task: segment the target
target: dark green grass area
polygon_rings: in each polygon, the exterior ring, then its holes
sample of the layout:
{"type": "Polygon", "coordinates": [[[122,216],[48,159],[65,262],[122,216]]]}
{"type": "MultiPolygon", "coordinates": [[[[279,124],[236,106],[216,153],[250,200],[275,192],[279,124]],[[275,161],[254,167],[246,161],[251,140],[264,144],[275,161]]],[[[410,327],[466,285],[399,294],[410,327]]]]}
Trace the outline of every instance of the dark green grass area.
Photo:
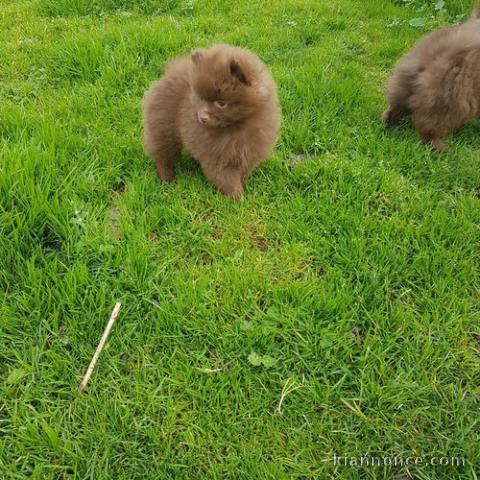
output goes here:
{"type": "Polygon", "coordinates": [[[387,132],[379,122],[386,79],[397,58],[428,30],[470,13],[470,2],[449,1],[439,13],[432,2],[336,0],[327,1],[99,0],[1,0],[0,15],[0,479],[392,479],[477,479],[479,474],[480,321],[480,140],[475,122],[448,139],[450,151],[436,155],[420,145],[410,123],[387,132]],[[207,183],[194,161],[186,157],[179,163],[175,185],[160,184],[141,146],[141,97],[169,57],[216,42],[234,43],[255,50],[270,67],[277,82],[283,110],[283,131],[274,155],[257,170],[246,186],[246,197],[236,204],[222,197],[207,183]],[[124,304],[86,396],[76,391],[116,300],[124,304]],[[332,455],[421,458],[423,466],[335,466],[332,455]],[[465,465],[431,466],[430,458],[463,457],[465,465]],[[425,17],[425,28],[413,28],[408,24],[413,17],[425,17]]]}

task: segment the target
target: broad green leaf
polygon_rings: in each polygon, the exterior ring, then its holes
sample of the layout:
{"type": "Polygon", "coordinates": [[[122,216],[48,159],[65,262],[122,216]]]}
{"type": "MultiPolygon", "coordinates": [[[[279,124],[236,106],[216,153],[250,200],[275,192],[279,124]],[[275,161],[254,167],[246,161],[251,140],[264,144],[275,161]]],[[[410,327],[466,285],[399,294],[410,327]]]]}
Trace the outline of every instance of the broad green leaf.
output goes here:
{"type": "Polygon", "coordinates": [[[423,18],[414,18],[410,20],[409,25],[417,28],[425,26],[426,22],[427,21],[423,18]]]}
{"type": "Polygon", "coordinates": [[[270,368],[274,366],[276,364],[277,360],[270,356],[266,355],[262,357],[262,363],[265,368],[270,368]]]}
{"type": "Polygon", "coordinates": [[[259,366],[262,365],[262,360],[263,360],[261,356],[254,352],[251,352],[248,356],[248,360],[251,364],[255,366],[259,366]]]}
{"type": "Polygon", "coordinates": [[[10,372],[7,378],[6,383],[8,384],[15,385],[19,383],[26,377],[30,374],[30,372],[24,369],[18,368],[20,369],[15,369],[10,372]]]}

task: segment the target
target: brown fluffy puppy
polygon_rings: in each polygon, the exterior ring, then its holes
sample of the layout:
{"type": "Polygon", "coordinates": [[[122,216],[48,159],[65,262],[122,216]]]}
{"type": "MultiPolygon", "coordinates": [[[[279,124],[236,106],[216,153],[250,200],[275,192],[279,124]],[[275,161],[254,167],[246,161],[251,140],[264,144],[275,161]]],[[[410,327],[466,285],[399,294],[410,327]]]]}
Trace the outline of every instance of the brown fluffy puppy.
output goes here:
{"type": "Polygon", "coordinates": [[[461,25],[439,29],[420,40],[413,50],[400,59],[390,80],[387,91],[388,109],[382,114],[382,120],[389,125],[396,125],[405,115],[411,115],[415,126],[422,141],[436,149],[441,150],[446,148],[443,137],[455,131],[468,121],[480,117],[480,9],[478,5],[470,20],[461,25]]]}
{"type": "Polygon", "coordinates": [[[253,53],[237,47],[226,45],[216,45],[207,50],[198,50],[189,55],[173,59],[167,66],[164,76],[152,85],[145,95],[143,103],[144,115],[144,147],[146,152],[156,163],[158,175],[161,180],[169,182],[174,179],[174,164],[183,146],[199,162],[206,177],[226,195],[237,198],[243,194],[243,182],[257,165],[270,154],[278,136],[280,124],[280,109],[274,82],[266,67],[253,53]]]}

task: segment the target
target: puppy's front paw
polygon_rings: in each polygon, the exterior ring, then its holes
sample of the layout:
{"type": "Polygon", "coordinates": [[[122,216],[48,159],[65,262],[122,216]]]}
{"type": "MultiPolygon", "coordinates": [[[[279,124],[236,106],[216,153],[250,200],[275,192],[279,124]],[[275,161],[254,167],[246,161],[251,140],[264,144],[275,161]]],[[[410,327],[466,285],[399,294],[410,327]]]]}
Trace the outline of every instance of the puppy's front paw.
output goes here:
{"type": "Polygon", "coordinates": [[[401,112],[390,109],[387,109],[387,110],[383,112],[380,118],[381,122],[385,124],[386,126],[390,127],[394,126],[399,123],[399,122],[401,118],[401,112]]]}
{"type": "Polygon", "coordinates": [[[175,180],[175,177],[173,169],[169,170],[171,169],[159,168],[157,165],[157,175],[159,179],[160,180],[164,182],[171,183],[175,180]]]}
{"type": "Polygon", "coordinates": [[[430,144],[432,149],[433,149],[440,152],[440,151],[444,151],[448,150],[448,145],[441,139],[433,139],[430,144]]]}
{"type": "Polygon", "coordinates": [[[426,145],[437,151],[444,151],[448,149],[448,147],[442,139],[436,133],[429,130],[419,130],[421,141],[426,145]]]}
{"type": "Polygon", "coordinates": [[[242,185],[238,186],[235,186],[230,188],[224,189],[222,193],[227,197],[229,197],[235,200],[238,200],[243,197],[244,193],[244,190],[242,185]]]}
{"type": "Polygon", "coordinates": [[[381,114],[380,119],[381,122],[387,124],[389,123],[390,114],[391,114],[390,110],[386,110],[381,114]]]}

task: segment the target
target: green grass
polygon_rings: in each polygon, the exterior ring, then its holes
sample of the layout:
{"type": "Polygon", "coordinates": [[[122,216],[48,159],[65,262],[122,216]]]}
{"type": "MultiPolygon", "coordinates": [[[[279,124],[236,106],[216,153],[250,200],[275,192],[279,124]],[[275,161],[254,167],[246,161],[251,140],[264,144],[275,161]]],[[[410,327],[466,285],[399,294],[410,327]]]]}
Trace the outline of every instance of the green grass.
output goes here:
{"type": "Polygon", "coordinates": [[[397,58],[428,30],[469,12],[470,1],[449,0],[446,12],[435,14],[433,3],[380,0],[192,0],[0,0],[0,477],[7,479],[391,479],[475,479],[479,476],[480,338],[480,143],[477,124],[470,125],[448,140],[452,149],[439,155],[422,147],[410,125],[387,132],[378,121],[387,77],[397,58]],[[278,149],[246,185],[246,198],[237,204],[219,195],[189,157],[182,160],[175,185],[160,184],[141,147],[140,97],[170,56],[216,42],[228,42],[251,48],[270,66],[278,83],[283,111],[283,129],[278,149]],[[465,457],[464,467],[338,467],[331,462],[333,455],[465,457]],[[95,372],[88,394],[81,396],[76,390],[116,300],[124,306],[95,372]],[[410,28],[410,18],[425,16],[425,28],[410,28]],[[306,152],[310,158],[299,163],[290,160],[306,152]]]}

